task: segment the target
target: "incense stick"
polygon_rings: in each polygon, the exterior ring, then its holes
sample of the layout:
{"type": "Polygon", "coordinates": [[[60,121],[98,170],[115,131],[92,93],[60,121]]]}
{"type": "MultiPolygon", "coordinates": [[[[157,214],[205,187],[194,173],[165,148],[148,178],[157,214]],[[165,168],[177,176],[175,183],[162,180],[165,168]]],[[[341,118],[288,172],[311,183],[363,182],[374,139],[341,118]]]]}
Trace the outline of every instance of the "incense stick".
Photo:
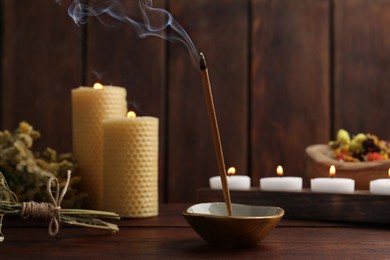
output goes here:
{"type": "Polygon", "coordinates": [[[210,124],[211,127],[215,150],[217,158],[219,173],[221,179],[224,197],[228,214],[230,217],[232,214],[232,209],[227,177],[222,147],[220,137],[217,119],[214,105],[212,91],[207,67],[205,59],[203,53],[200,53],[200,67],[202,79],[205,100],[206,102],[210,124]]]}

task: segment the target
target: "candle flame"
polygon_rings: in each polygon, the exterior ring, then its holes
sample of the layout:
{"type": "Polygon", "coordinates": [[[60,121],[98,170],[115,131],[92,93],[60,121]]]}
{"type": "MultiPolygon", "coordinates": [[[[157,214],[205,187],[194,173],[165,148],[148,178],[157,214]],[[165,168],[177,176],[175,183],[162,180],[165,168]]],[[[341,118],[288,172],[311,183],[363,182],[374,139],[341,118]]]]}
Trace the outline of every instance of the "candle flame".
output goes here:
{"type": "Polygon", "coordinates": [[[103,85],[100,83],[96,82],[93,86],[94,89],[103,89],[103,85]]]}
{"type": "Polygon", "coordinates": [[[276,172],[278,176],[281,176],[279,177],[283,176],[283,168],[280,164],[279,166],[277,166],[276,172]]]}
{"type": "Polygon", "coordinates": [[[227,174],[229,175],[233,175],[236,174],[236,168],[235,167],[231,167],[227,170],[227,174]]]}
{"type": "Polygon", "coordinates": [[[329,169],[329,174],[332,178],[333,177],[336,175],[336,169],[334,165],[331,165],[329,169]]]}
{"type": "Polygon", "coordinates": [[[388,177],[390,177],[390,167],[388,170],[388,177]]]}
{"type": "Polygon", "coordinates": [[[127,113],[127,117],[130,118],[135,118],[136,117],[136,113],[134,111],[130,111],[127,113]]]}

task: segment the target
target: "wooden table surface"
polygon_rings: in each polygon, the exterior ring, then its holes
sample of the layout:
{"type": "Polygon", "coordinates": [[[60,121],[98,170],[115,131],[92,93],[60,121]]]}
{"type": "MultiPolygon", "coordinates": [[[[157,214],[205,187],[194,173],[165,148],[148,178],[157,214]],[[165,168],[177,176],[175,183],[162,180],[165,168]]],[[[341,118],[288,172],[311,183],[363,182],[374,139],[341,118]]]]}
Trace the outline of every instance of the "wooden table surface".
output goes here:
{"type": "Polygon", "coordinates": [[[192,230],[181,215],[181,212],[187,208],[186,204],[165,204],[160,206],[160,212],[159,217],[139,219],[125,219],[118,221],[120,228],[119,233],[113,234],[91,229],[62,226],[58,238],[53,238],[48,235],[46,222],[34,220],[22,220],[11,218],[5,218],[3,222],[3,232],[6,237],[5,241],[0,244],[0,259],[30,258],[58,258],[115,259],[119,258],[128,259],[201,259],[205,258],[218,259],[386,259],[390,259],[390,225],[355,224],[347,223],[301,221],[283,219],[275,229],[256,247],[237,249],[216,248],[209,245],[192,230]]]}

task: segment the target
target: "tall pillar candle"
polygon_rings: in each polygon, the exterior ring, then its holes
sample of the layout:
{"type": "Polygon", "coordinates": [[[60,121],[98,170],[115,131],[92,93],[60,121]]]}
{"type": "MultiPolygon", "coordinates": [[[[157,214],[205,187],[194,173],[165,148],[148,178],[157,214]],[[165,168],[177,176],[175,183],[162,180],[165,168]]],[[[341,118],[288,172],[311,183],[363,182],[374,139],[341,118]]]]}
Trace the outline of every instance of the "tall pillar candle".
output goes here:
{"type": "Polygon", "coordinates": [[[104,184],[103,209],[116,212],[122,217],[148,217],[158,215],[158,119],[153,117],[137,117],[128,117],[105,120],[103,125],[104,129],[104,184]]]}
{"type": "Polygon", "coordinates": [[[72,121],[73,143],[73,152],[75,161],[77,164],[79,173],[82,178],[82,189],[88,193],[87,203],[87,207],[97,209],[101,209],[102,204],[103,186],[103,120],[116,117],[125,116],[127,110],[126,93],[126,89],[121,87],[109,86],[103,86],[97,83],[94,87],[81,87],[72,90],[72,121]]]}

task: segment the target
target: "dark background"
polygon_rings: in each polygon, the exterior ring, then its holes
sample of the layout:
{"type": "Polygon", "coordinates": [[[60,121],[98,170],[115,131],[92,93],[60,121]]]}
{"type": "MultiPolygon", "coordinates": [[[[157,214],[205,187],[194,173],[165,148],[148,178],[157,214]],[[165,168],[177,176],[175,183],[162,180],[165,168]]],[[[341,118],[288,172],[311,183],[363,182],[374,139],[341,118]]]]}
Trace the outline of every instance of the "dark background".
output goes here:
{"type": "MultiPolygon", "coordinates": [[[[259,177],[274,175],[277,164],[283,164],[286,175],[303,176],[305,160],[305,147],[311,144],[328,142],[340,127],[354,133],[371,131],[383,139],[390,140],[390,87],[390,0],[159,0],[154,2],[155,6],[168,9],[189,34],[200,51],[205,53],[209,69],[227,167],[235,166],[240,174],[249,174],[252,178],[252,186],[259,186],[259,177]]],[[[131,26],[113,22],[109,28],[93,18],[84,26],[77,27],[66,13],[70,2],[63,0],[61,5],[52,0],[1,0],[1,59],[1,128],[13,130],[23,119],[33,125],[43,136],[37,144],[37,150],[49,146],[63,152],[71,151],[71,121],[70,90],[81,85],[91,85],[96,81],[125,87],[128,92],[129,108],[136,110],[138,114],[155,116],[160,119],[160,202],[187,202],[195,200],[197,188],[208,186],[209,177],[218,174],[217,167],[202,90],[199,69],[194,66],[184,45],[155,38],[139,39],[131,26]]],[[[123,1],[128,8],[132,8],[136,0],[123,1]]]]}

